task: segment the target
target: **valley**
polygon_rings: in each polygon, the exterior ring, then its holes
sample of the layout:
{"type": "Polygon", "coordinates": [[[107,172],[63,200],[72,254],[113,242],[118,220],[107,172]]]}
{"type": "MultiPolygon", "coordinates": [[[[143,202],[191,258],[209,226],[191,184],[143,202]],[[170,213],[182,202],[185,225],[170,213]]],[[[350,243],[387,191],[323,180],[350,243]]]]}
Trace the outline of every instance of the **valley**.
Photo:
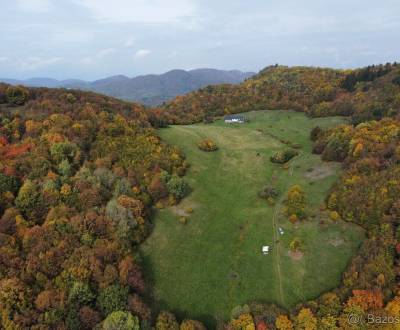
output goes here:
{"type": "Polygon", "coordinates": [[[320,157],[311,153],[312,143],[309,138],[311,129],[315,126],[326,128],[345,123],[345,118],[339,117],[309,119],[302,113],[290,111],[258,111],[244,114],[250,122],[243,124],[226,124],[221,119],[212,124],[199,124],[183,126],[174,126],[158,131],[163,140],[182,149],[191,167],[186,177],[192,189],[191,194],[176,207],[157,210],[152,234],[142,246],[146,274],[153,286],[153,298],[161,309],[171,310],[181,317],[194,317],[214,326],[216,320],[228,319],[233,308],[256,300],[290,308],[303,301],[315,298],[322,293],[339,285],[341,276],[352,256],[357,250],[364,237],[363,231],[355,225],[341,221],[333,222],[326,212],[318,210],[341,171],[339,164],[322,162],[320,157]],[[284,202],[287,192],[292,185],[300,185],[307,193],[309,218],[292,225],[284,213],[284,202]],[[298,155],[285,166],[271,163],[269,159],[275,152],[287,148],[282,140],[301,145],[298,155]],[[281,193],[272,206],[264,199],[257,197],[258,192],[268,183],[273,183],[281,193]],[[207,153],[198,149],[196,143],[205,138],[211,138],[219,147],[218,151],[207,153]],[[303,253],[299,258],[289,253],[289,245],[295,237],[303,243],[303,253]],[[268,256],[261,253],[261,247],[267,244],[271,246],[271,252],[268,256]],[[188,223],[184,225],[178,221],[182,216],[187,217],[188,223]],[[284,235],[278,233],[278,228],[283,228],[284,235]]]}

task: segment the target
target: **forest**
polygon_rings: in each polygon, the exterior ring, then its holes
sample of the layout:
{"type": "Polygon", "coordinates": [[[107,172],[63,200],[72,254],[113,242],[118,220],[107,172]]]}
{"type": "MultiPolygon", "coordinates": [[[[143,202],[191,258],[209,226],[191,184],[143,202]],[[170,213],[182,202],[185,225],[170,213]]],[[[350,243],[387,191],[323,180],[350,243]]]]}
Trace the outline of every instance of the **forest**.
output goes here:
{"type": "MultiPolygon", "coordinates": [[[[175,99],[157,110],[95,94],[68,90],[38,89],[0,85],[0,326],[5,329],[205,329],[201,322],[187,319],[181,321],[169,311],[155,311],[147,297],[148,286],[142,270],[138,247],[152,230],[152,208],[155,204],[174,205],[189,191],[184,176],[188,166],[183,153],[177,148],[166,144],[158,137],[156,128],[168,125],[210,121],[226,114],[266,109],[290,109],[304,112],[310,116],[344,115],[351,117],[351,123],[326,130],[316,127],[309,136],[314,142],[314,152],[327,161],[340,161],[343,167],[343,174],[326,199],[326,207],[335,217],[358,224],[366,230],[367,238],[348,266],[340,286],[314,300],[306,302],[289,311],[261,302],[251,302],[232,313],[232,318],[216,325],[220,329],[238,330],[291,329],[359,329],[359,325],[349,322],[349,317],[356,315],[362,319],[371,314],[379,321],[400,316],[400,66],[395,63],[352,70],[338,70],[318,68],[271,66],[238,86],[228,85],[211,86],[175,99]]],[[[363,325],[372,329],[399,329],[388,323],[363,325]]]]}
{"type": "MultiPolygon", "coordinates": [[[[203,121],[209,121],[218,116],[254,110],[277,109],[302,111],[313,117],[331,116],[336,115],[352,116],[354,125],[367,120],[380,119],[387,116],[392,117],[397,115],[400,104],[400,64],[389,64],[373,66],[355,70],[337,70],[324,68],[272,66],[266,68],[257,75],[238,85],[224,85],[210,86],[177,98],[163,106],[162,119],[159,124],[166,122],[181,124],[185,124],[203,121]]],[[[154,110],[155,114],[160,114],[159,110],[154,110]]]]}
{"type": "Polygon", "coordinates": [[[0,306],[1,314],[0,323],[2,329],[92,329],[104,320],[103,329],[114,329],[116,324],[124,322],[138,328],[139,318],[143,328],[151,319],[151,311],[144,299],[146,286],[136,249],[151,229],[150,214],[152,205],[163,198],[174,204],[181,197],[186,185],[182,177],[186,164],[180,151],[161,142],[147,121],[142,107],[117,101],[93,94],[42,89],[35,90],[1,85],[0,90],[2,103],[0,122],[0,306]]]}

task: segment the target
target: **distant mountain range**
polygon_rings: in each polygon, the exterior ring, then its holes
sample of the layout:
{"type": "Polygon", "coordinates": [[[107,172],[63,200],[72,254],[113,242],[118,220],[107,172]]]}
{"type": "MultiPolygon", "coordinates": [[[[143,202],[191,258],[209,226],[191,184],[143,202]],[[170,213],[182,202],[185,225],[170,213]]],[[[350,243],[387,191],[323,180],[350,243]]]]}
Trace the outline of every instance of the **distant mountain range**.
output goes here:
{"type": "Polygon", "coordinates": [[[256,73],[250,72],[243,72],[236,70],[227,71],[212,69],[198,69],[189,71],[181,70],[173,70],[163,74],[159,75],[152,74],[139,76],[132,78],[122,75],[113,76],[103,79],[90,82],[76,79],[70,79],[61,81],[49,78],[33,78],[25,80],[5,79],[0,78],[0,81],[14,85],[23,85],[31,87],[66,88],[92,91],[115,97],[121,99],[139,102],[146,105],[153,106],[159,105],[174,98],[179,95],[183,95],[209,85],[224,84],[239,84],[256,73]]]}

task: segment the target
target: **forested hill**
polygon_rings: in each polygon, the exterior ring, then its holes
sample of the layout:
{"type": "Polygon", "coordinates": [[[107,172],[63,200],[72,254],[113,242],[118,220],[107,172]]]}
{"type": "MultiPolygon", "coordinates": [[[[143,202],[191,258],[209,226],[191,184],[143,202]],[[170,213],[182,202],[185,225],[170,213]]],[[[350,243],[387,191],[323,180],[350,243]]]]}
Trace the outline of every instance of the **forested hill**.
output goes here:
{"type": "Polygon", "coordinates": [[[209,120],[216,116],[261,109],[291,109],[299,111],[303,111],[312,116],[343,115],[352,116],[355,123],[370,119],[379,119],[385,116],[393,116],[398,113],[400,106],[400,65],[394,64],[371,66],[355,70],[337,70],[324,68],[275,66],[267,67],[258,74],[239,85],[226,85],[210,86],[184,96],[179,96],[164,106],[164,119],[171,123],[191,123],[203,120],[209,120]]]}
{"type": "Polygon", "coordinates": [[[104,111],[116,114],[119,113],[131,119],[136,119],[144,125],[148,125],[147,118],[145,114],[145,107],[139,103],[126,102],[107,96],[91,92],[85,92],[75,90],[43,88],[31,88],[20,86],[14,86],[0,83],[0,100],[1,114],[17,112],[25,117],[32,117],[36,118],[45,117],[51,114],[58,113],[62,113],[67,114],[72,112],[76,113],[86,108],[91,108],[97,113],[104,111]]]}
{"type": "Polygon", "coordinates": [[[152,318],[151,310],[144,300],[148,287],[136,255],[137,245],[145,239],[151,228],[149,210],[154,203],[165,200],[172,204],[183,196],[186,185],[181,176],[185,171],[183,156],[177,149],[162,142],[151,128],[143,107],[92,93],[62,90],[32,89],[0,85],[0,329],[94,329],[102,324],[102,329],[112,329],[116,320],[123,319],[130,325],[125,329],[139,329],[139,323],[144,327],[152,318]]]}

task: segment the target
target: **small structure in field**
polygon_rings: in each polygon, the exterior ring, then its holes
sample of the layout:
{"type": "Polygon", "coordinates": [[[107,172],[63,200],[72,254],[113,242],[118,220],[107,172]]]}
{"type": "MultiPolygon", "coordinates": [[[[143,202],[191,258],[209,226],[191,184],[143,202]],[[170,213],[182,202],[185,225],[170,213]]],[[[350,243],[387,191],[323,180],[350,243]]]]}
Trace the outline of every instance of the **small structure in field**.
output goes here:
{"type": "Polygon", "coordinates": [[[262,249],[263,256],[264,255],[268,255],[270,250],[270,248],[267,244],[267,246],[263,246],[262,249]]]}
{"type": "Polygon", "coordinates": [[[240,115],[228,115],[230,116],[225,116],[224,121],[226,123],[239,123],[241,124],[246,122],[246,118],[244,116],[240,115]]]}

